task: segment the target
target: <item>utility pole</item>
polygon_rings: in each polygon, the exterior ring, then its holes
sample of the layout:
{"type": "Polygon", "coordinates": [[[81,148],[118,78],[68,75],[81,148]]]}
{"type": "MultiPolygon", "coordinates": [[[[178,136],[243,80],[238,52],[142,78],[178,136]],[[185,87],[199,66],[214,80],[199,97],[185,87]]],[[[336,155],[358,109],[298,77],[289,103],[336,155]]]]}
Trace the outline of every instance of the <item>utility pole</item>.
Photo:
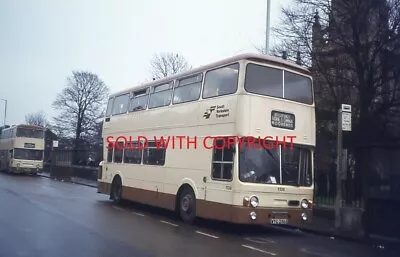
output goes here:
{"type": "Polygon", "coordinates": [[[267,5],[266,22],[266,31],[265,54],[268,55],[269,51],[269,46],[270,28],[270,22],[271,4],[271,0],[267,0],[267,5]]]}
{"type": "Polygon", "coordinates": [[[0,98],[1,101],[2,99],[5,103],[4,116],[4,129],[6,125],[6,121],[7,109],[7,100],[5,99],[0,98]]]}
{"type": "Polygon", "coordinates": [[[340,109],[338,111],[338,120],[337,143],[337,155],[336,178],[336,188],[335,211],[335,228],[338,229],[341,227],[341,214],[340,210],[342,206],[342,181],[346,179],[347,171],[345,167],[344,160],[347,164],[347,151],[343,151],[342,143],[343,139],[343,131],[351,131],[351,105],[342,104],[340,109]],[[346,153],[346,156],[343,154],[346,153]]]}

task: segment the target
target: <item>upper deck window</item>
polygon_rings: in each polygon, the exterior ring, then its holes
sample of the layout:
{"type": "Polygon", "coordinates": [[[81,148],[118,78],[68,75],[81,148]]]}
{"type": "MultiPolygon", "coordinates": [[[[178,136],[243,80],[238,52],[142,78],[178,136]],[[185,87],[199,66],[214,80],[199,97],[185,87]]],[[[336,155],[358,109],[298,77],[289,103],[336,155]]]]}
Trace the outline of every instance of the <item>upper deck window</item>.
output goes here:
{"type": "Polygon", "coordinates": [[[113,109],[112,114],[115,115],[126,113],[128,108],[129,100],[129,93],[122,95],[116,97],[113,104],[113,109]]]}
{"type": "Polygon", "coordinates": [[[12,129],[3,130],[1,133],[1,138],[3,139],[7,139],[14,138],[15,136],[15,128],[10,128],[12,129]]]}
{"type": "Polygon", "coordinates": [[[172,93],[172,88],[173,82],[170,82],[170,83],[157,86],[154,87],[150,96],[149,105],[149,109],[151,108],[155,108],[169,105],[171,103],[172,93]]]}
{"type": "Polygon", "coordinates": [[[313,103],[313,99],[312,84],[310,79],[306,77],[293,73],[286,71],[284,73],[284,98],[287,99],[298,102],[307,104],[311,104],[313,103]]]}
{"type": "Polygon", "coordinates": [[[110,98],[108,102],[106,113],[106,117],[108,117],[112,114],[112,110],[113,102],[114,98],[110,98]]]}
{"type": "Polygon", "coordinates": [[[235,62],[235,64],[208,71],[205,76],[205,79],[203,93],[203,98],[208,98],[225,95],[232,94],[237,91],[238,83],[239,64],[235,62]]]}
{"type": "Polygon", "coordinates": [[[178,81],[176,86],[174,90],[173,104],[177,104],[182,103],[198,100],[200,96],[202,79],[203,78],[203,74],[200,74],[187,78],[182,79],[178,81]]]}
{"type": "Polygon", "coordinates": [[[42,130],[28,128],[18,127],[17,129],[16,136],[19,137],[37,138],[41,139],[44,138],[44,131],[42,130]]]}
{"type": "Polygon", "coordinates": [[[298,75],[294,73],[274,68],[253,64],[248,64],[246,69],[245,88],[246,91],[251,93],[286,99],[307,104],[312,104],[313,102],[312,84],[310,79],[304,76],[298,75]]]}
{"type": "Polygon", "coordinates": [[[133,93],[133,96],[130,102],[130,104],[129,111],[132,112],[143,110],[145,110],[147,107],[147,102],[148,98],[147,89],[142,90],[138,91],[137,91],[133,93]]]}

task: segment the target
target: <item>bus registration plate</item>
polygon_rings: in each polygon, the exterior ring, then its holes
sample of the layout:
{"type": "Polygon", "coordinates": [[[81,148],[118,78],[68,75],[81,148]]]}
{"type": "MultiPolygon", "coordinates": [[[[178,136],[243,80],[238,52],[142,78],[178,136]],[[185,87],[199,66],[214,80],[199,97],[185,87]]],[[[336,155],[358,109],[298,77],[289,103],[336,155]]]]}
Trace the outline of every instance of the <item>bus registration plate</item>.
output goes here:
{"type": "Polygon", "coordinates": [[[271,220],[270,218],[270,223],[276,225],[284,224],[288,224],[288,219],[286,218],[272,218],[271,220]]]}

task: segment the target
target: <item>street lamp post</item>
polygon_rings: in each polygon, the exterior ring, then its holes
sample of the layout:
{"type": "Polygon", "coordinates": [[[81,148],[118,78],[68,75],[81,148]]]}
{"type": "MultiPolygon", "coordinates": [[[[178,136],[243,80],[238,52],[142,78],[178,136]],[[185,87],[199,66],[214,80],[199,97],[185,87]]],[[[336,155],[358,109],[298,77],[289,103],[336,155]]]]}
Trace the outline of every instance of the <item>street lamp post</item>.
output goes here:
{"type": "Polygon", "coordinates": [[[6,125],[6,121],[7,109],[7,100],[5,99],[0,98],[1,101],[2,99],[5,103],[4,118],[4,129],[6,125]]]}
{"type": "Polygon", "coordinates": [[[270,27],[270,21],[271,5],[271,1],[269,0],[267,0],[267,5],[266,22],[266,31],[265,54],[268,55],[269,49],[269,45],[270,27]]]}

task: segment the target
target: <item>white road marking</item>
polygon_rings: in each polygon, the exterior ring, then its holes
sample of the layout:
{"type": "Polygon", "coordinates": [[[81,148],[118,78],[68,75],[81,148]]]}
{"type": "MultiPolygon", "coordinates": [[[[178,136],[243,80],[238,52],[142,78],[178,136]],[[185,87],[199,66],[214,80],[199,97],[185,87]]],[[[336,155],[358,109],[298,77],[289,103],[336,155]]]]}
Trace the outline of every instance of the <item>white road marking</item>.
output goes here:
{"type": "Polygon", "coordinates": [[[159,221],[162,223],[166,224],[177,227],[180,225],[175,224],[162,220],[159,221]]]}
{"type": "Polygon", "coordinates": [[[196,231],[196,233],[206,236],[216,239],[220,238],[217,236],[216,236],[209,234],[199,231],[196,231]]]}
{"type": "Polygon", "coordinates": [[[123,209],[115,206],[112,206],[112,208],[122,211],[125,211],[123,209]]]}
{"type": "Polygon", "coordinates": [[[269,243],[276,244],[276,242],[270,239],[261,237],[247,237],[243,239],[245,240],[256,243],[262,244],[269,243]]]}
{"type": "Polygon", "coordinates": [[[145,215],[140,213],[134,212],[131,213],[139,216],[145,216],[145,215]]]}
{"type": "Polygon", "coordinates": [[[259,249],[248,245],[242,245],[243,247],[253,250],[267,254],[274,256],[275,256],[278,254],[270,252],[259,249]]]}

